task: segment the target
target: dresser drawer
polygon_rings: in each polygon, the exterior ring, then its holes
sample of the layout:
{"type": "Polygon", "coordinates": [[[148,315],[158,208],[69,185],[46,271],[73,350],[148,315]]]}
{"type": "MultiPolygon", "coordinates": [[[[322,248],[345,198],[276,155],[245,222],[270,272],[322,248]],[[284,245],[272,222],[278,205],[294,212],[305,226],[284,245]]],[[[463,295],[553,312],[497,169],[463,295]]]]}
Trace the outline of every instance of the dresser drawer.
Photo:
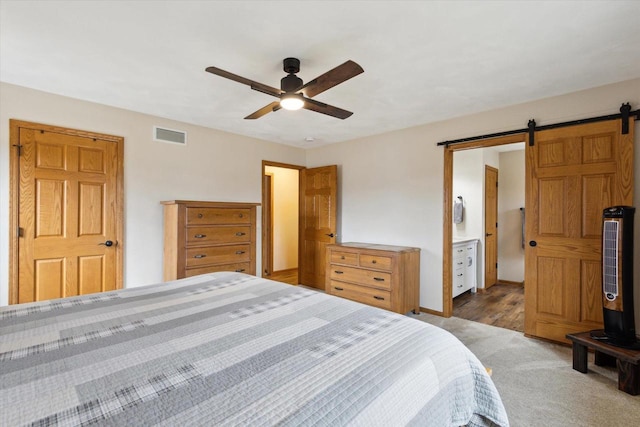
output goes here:
{"type": "Polygon", "coordinates": [[[190,207],[186,209],[186,225],[193,225],[216,224],[251,224],[251,210],[243,208],[208,208],[190,207]]]}
{"type": "Polygon", "coordinates": [[[337,265],[331,265],[330,278],[336,280],[352,282],[359,284],[390,290],[391,288],[391,274],[387,273],[360,269],[356,268],[337,265]]]}
{"type": "Polygon", "coordinates": [[[367,268],[373,268],[383,270],[391,271],[392,261],[392,257],[364,254],[360,254],[360,266],[367,268]]]}
{"type": "Polygon", "coordinates": [[[247,243],[251,241],[251,226],[220,226],[218,227],[188,227],[186,230],[186,244],[191,246],[196,245],[200,245],[224,243],[247,243]]]}
{"type": "Polygon", "coordinates": [[[243,272],[247,273],[250,269],[250,263],[234,263],[232,264],[223,264],[204,267],[199,267],[186,269],[185,273],[185,277],[190,277],[198,275],[203,274],[222,271],[243,272]]]}
{"type": "Polygon", "coordinates": [[[381,308],[390,309],[392,305],[391,302],[391,294],[390,292],[352,284],[331,280],[328,292],[333,295],[338,296],[381,308]]]}
{"type": "Polygon", "coordinates": [[[217,246],[211,247],[196,247],[186,249],[186,267],[200,266],[212,264],[226,264],[242,262],[248,262],[250,259],[250,245],[244,245],[217,246]]]}
{"type": "Polygon", "coordinates": [[[356,266],[358,265],[358,255],[357,253],[337,251],[331,251],[331,257],[330,261],[333,263],[344,264],[356,266]]]}

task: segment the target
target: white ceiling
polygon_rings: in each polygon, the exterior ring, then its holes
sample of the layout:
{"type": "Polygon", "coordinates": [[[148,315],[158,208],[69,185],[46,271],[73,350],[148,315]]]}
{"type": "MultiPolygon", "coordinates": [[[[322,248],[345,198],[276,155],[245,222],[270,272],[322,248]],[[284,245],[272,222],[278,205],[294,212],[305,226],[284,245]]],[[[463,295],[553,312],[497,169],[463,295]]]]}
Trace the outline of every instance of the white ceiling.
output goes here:
{"type": "Polygon", "coordinates": [[[611,83],[640,77],[640,1],[510,1],[19,1],[0,0],[0,81],[294,146],[312,147],[414,126],[611,83]],[[282,110],[252,121],[242,118],[276,99],[243,85],[205,72],[204,68],[212,65],[277,88],[283,75],[282,59],[291,56],[301,59],[300,76],[305,82],[350,59],[360,64],[366,72],[317,96],[317,100],[355,112],[351,118],[341,120],[304,110],[292,112],[282,110]]]}

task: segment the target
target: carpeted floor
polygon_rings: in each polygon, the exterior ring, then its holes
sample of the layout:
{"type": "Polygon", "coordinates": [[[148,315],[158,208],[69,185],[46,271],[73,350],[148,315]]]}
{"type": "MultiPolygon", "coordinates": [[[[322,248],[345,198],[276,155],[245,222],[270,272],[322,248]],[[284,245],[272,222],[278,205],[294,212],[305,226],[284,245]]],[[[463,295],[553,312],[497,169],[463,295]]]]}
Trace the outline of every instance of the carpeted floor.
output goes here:
{"type": "Polygon", "coordinates": [[[438,326],[452,333],[474,352],[483,364],[493,370],[492,378],[502,398],[512,426],[542,426],[546,427],[561,426],[640,426],[640,396],[631,396],[617,389],[617,373],[615,369],[594,366],[593,355],[589,354],[588,373],[583,374],[573,370],[571,348],[525,337],[522,333],[453,317],[445,318],[422,313],[412,317],[438,326]]]}

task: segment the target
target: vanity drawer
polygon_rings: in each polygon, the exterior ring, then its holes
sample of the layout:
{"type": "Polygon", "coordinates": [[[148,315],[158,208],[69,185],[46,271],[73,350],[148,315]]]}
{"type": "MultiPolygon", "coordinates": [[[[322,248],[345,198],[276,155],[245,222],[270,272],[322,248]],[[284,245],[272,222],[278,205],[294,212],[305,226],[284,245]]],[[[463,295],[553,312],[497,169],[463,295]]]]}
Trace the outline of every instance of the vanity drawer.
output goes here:
{"type": "Polygon", "coordinates": [[[220,226],[218,227],[188,227],[186,230],[186,244],[190,246],[224,243],[243,243],[251,241],[251,226],[220,226]]]}
{"type": "Polygon", "coordinates": [[[186,249],[186,267],[201,266],[212,264],[226,264],[250,261],[250,245],[244,245],[217,246],[211,247],[196,247],[186,249]]]}
{"type": "Polygon", "coordinates": [[[186,209],[186,225],[193,225],[216,224],[251,224],[251,210],[246,208],[221,208],[199,207],[190,207],[186,209]]]}
{"type": "Polygon", "coordinates": [[[331,262],[334,263],[351,265],[356,266],[358,265],[358,255],[357,253],[337,251],[331,251],[331,262]]]}
{"type": "Polygon", "coordinates": [[[338,265],[331,265],[330,278],[334,280],[346,281],[368,286],[390,290],[392,285],[391,274],[377,271],[366,270],[338,265]]]}
{"type": "Polygon", "coordinates": [[[381,308],[390,309],[392,305],[391,302],[391,294],[390,292],[352,284],[331,280],[328,292],[333,295],[338,296],[381,308]]]}

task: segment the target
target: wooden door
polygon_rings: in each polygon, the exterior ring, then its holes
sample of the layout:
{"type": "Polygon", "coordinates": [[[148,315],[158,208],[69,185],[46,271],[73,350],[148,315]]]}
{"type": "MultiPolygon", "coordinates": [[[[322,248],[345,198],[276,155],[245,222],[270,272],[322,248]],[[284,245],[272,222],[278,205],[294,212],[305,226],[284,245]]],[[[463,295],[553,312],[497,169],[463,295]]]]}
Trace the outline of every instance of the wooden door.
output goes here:
{"type": "Polygon", "coordinates": [[[300,210],[299,279],[301,284],[325,290],[325,271],[326,245],[335,243],[336,239],[337,195],[337,165],[302,170],[300,176],[300,210]]]}
{"type": "Polygon", "coordinates": [[[601,242],[602,212],[605,207],[616,205],[631,205],[633,201],[633,122],[629,127],[630,133],[622,136],[620,119],[535,132],[535,145],[526,147],[526,175],[527,197],[525,268],[525,333],[531,335],[552,340],[566,342],[565,334],[602,328],[601,275],[601,242]]]}
{"type": "Polygon", "coordinates": [[[497,213],[498,209],[498,170],[490,166],[485,165],[485,182],[484,195],[485,217],[485,273],[484,288],[487,289],[497,283],[498,274],[497,273],[498,266],[497,261],[498,249],[497,245],[498,239],[497,233],[498,233],[497,213]]]}
{"type": "Polygon", "coordinates": [[[112,290],[122,287],[121,251],[122,227],[121,152],[122,138],[12,121],[12,141],[16,140],[20,152],[16,162],[18,179],[17,198],[12,197],[12,203],[18,204],[17,223],[20,232],[17,241],[17,283],[12,284],[12,303],[24,303],[112,290]]]}

